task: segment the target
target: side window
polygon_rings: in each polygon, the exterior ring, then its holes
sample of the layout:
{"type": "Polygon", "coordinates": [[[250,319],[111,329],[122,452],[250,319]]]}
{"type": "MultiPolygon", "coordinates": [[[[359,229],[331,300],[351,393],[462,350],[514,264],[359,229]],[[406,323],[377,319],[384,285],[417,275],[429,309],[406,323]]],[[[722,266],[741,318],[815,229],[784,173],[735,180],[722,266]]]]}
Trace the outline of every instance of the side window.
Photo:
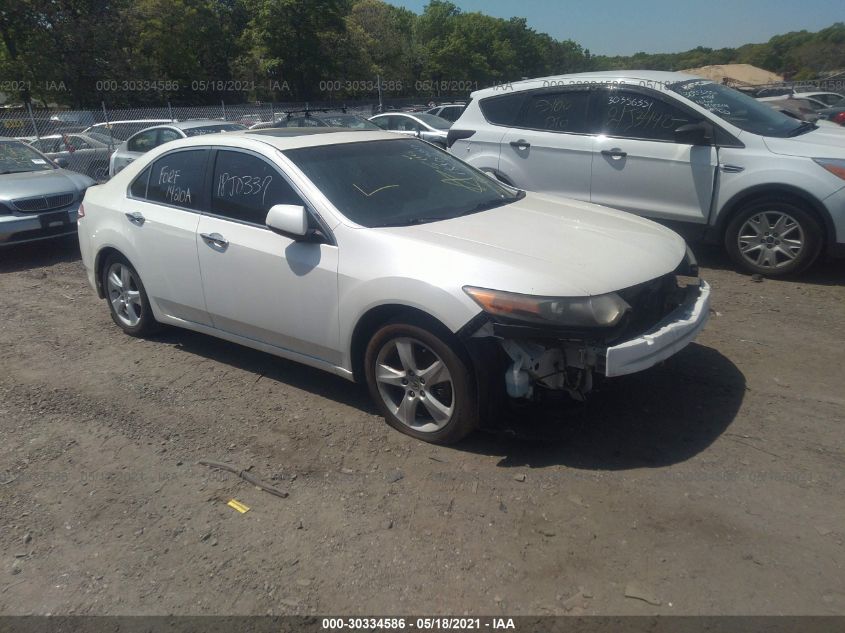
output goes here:
{"type": "Polygon", "coordinates": [[[225,217],[264,226],[267,213],[274,204],[288,204],[305,205],[302,200],[287,181],[274,167],[262,158],[242,152],[219,150],[215,162],[211,208],[212,213],[225,217]]]}
{"type": "Polygon", "coordinates": [[[182,138],[182,137],[179,133],[172,129],[167,128],[159,129],[159,134],[157,142],[157,146],[162,144],[168,142],[182,138]]]}
{"type": "Polygon", "coordinates": [[[65,152],[66,151],[70,151],[72,152],[81,149],[89,149],[92,147],[80,137],[76,136],[72,137],[64,137],[63,142],[65,152]]]}
{"type": "Polygon", "coordinates": [[[146,198],[147,190],[147,186],[151,169],[148,167],[134,180],[130,187],[130,195],[135,198],[144,199],[146,198]]]}
{"type": "Polygon", "coordinates": [[[384,117],[380,117],[371,121],[381,128],[386,130],[390,128],[390,121],[395,117],[388,116],[384,117]]]}
{"type": "Polygon", "coordinates": [[[420,125],[415,121],[408,117],[393,117],[396,119],[396,123],[395,127],[390,128],[399,131],[417,131],[420,129],[420,125]]]}
{"type": "Polygon", "coordinates": [[[158,129],[154,129],[138,133],[127,142],[127,151],[144,153],[152,149],[156,146],[156,141],[158,134],[158,129]]]}
{"type": "Polygon", "coordinates": [[[561,132],[583,133],[587,131],[587,107],[589,99],[589,92],[585,90],[567,90],[569,91],[543,92],[531,94],[526,105],[515,127],[561,132]]]}
{"type": "Polygon", "coordinates": [[[188,150],[174,152],[161,157],[152,164],[146,199],[151,202],[157,202],[196,210],[201,209],[204,185],[205,167],[208,150],[188,150]]]}
{"type": "Polygon", "coordinates": [[[679,127],[698,120],[679,108],[661,99],[645,94],[620,90],[597,91],[594,95],[597,102],[599,131],[612,136],[661,141],[675,141],[674,131],[679,127]]]}
{"type": "Polygon", "coordinates": [[[41,139],[41,140],[33,142],[32,146],[41,151],[45,153],[53,153],[59,151],[58,148],[59,139],[41,139]]]}
{"type": "Polygon", "coordinates": [[[514,125],[527,96],[525,92],[499,96],[495,96],[484,99],[479,103],[482,112],[487,121],[495,125],[510,126],[514,125]]]}

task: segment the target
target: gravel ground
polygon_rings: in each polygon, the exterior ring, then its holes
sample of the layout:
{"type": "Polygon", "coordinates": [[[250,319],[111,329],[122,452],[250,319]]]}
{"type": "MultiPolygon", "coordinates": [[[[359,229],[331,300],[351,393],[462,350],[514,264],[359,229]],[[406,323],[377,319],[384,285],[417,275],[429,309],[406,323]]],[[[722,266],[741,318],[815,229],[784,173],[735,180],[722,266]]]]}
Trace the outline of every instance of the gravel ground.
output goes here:
{"type": "Polygon", "coordinates": [[[130,339],[113,326],[105,306],[88,287],[73,240],[0,250],[0,613],[11,614],[648,614],[845,614],[845,454],[843,448],[845,413],[845,264],[822,264],[803,280],[756,282],[734,271],[719,252],[703,252],[704,275],[713,286],[713,316],[699,340],[659,368],[605,383],[587,404],[528,409],[513,417],[517,435],[478,433],[452,449],[427,445],[394,432],[378,418],[364,388],[311,369],[195,333],[169,329],[153,340],[130,339]],[[271,496],[235,477],[197,464],[203,458],[233,463],[291,493],[287,499],[271,496]],[[225,504],[233,497],[251,509],[243,515],[225,504]]]}

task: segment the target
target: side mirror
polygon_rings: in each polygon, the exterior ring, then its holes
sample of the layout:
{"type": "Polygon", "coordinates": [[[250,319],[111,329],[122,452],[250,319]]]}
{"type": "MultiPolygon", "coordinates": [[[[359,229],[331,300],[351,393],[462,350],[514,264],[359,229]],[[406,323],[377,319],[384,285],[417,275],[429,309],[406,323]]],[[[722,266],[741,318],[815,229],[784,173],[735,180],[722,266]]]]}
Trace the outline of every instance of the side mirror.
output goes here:
{"type": "Polygon", "coordinates": [[[687,124],[680,126],[674,131],[675,141],[682,144],[699,145],[708,145],[712,144],[713,135],[711,126],[707,123],[702,121],[700,122],[687,124]]]}
{"type": "Polygon", "coordinates": [[[290,238],[295,239],[301,239],[307,234],[308,228],[308,217],[305,207],[298,205],[294,205],[278,204],[271,207],[266,217],[266,225],[273,231],[290,238]]]}
{"type": "Polygon", "coordinates": [[[65,169],[63,168],[68,168],[69,164],[69,163],[66,158],[60,157],[56,157],[53,162],[59,167],[65,169]]]}

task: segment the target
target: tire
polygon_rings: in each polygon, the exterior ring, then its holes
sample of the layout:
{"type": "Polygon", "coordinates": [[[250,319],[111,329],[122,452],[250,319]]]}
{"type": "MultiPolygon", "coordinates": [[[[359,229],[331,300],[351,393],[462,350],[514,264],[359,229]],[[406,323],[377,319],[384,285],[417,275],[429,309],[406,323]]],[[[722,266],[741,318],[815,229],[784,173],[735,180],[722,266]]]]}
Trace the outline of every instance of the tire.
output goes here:
{"type": "Polygon", "coordinates": [[[112,254],[106,261],[102,270],[102,282],[105,295],[113,321],[127,334],[138,337],[146,336],[159,330],[160,326],[156,321],[152,312],[147,294],[139,275],[126,258],[120,255],[112,254]],[[113,273],[115,278],[109,278],[113,273]],[[128,289],[125,293],[122,288],[128,289]]]}
{"type": "Polygon", "coordinates": [[[474,375],[470,363],[459,350],[450,333],[426,326],[402,322],[392,322],[377,331],[368,344],[365,354],[365,373],[370,394],[388,423],[397,430],[423,441],[439,444],[454,444],[478,427],[478,406],[474,375]]]}
{"type": "Polygon", "coordinates": [[[734,261],[750,272],[771,277],[780,277],[799,273],[810,267],[822,252],[823,234],[818,221],[811,213],[792,203],[768,199],[754,202],[739,212],[730,222],[725,232],[725,246],[734,261]]]}

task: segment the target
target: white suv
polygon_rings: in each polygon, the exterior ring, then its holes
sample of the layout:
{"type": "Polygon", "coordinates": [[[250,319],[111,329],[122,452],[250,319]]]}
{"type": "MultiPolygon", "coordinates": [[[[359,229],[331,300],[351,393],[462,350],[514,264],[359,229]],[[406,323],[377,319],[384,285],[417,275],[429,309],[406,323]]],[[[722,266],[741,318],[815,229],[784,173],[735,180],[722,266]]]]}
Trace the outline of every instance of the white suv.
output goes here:
{"type": "Polygon", "coordinates": [[[663,221],[690,238],[723,243],[735,260],[751,272],[775,276],[799,272],[812,264],[823,251],[829,256],[845,256],[845,130],[798,121],[724,85],[681,73],[641,71],[621,71],[534,79],[478,91],[448,134],[449,152],[515,187],[598,203],[663,221]]]}

